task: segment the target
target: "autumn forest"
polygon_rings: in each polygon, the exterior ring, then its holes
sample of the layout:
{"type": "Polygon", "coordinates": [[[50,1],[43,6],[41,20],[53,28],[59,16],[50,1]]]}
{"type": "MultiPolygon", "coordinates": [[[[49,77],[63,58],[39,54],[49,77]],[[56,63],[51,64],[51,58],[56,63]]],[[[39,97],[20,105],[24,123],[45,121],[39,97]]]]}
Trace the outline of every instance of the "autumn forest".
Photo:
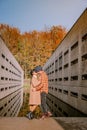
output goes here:
{"type": "Polygon", "coordinates": [[[17,60],[24,71],[24,77],[27,78],[29,77],[29,73],[31,69],[32,69],[36,66],[39,65],[43,66],[47,60],[52,54],[66,34],[67,32],[65,28],[61,26],[53,26],[49,28],[47,27],[45,27],[44,31],[38,31],[34,30],[29,32],[21,33],[19,29],[15,27],[12,27],[8,25],[2,24],[0,24],[0,34],[4,40],[6,45],[12,53],[16,59],[17,60]]]}

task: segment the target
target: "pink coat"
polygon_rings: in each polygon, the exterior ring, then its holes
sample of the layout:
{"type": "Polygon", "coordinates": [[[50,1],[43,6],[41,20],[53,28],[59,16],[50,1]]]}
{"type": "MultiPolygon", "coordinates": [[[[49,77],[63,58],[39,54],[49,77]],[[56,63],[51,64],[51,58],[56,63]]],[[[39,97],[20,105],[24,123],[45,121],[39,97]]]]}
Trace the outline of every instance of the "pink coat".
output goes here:
{"type": "Polygon", "coordinates": [[[35,89],[35,84],[36,86],[41,83],[40,82],[38,79],[36,79],[38,78],[33,76],[32,78],[30,92],[29,101],[29,105],[40,105],[41,104],[41,100],[40,91],[33,91],[34,87],[35,89]]]}

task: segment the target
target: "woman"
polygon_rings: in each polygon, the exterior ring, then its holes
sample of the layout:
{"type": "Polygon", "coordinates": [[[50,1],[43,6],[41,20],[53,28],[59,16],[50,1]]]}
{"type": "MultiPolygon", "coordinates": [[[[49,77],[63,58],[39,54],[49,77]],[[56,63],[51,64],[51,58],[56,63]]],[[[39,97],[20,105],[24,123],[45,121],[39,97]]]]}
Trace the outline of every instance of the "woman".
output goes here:
{"type": "Polygon", "coordinates": [[[29,103],[29,107],[30,111],[27,115],[27,116],[29,119],[33,119],[34,115],[33,114],[34,111],[38,105],[41,105],[41,102],[40,91],[36,91],[35,87],[39,85],[40,85],[39,74],[37,74],[33,69],[32,74],[31,85],[30,90],[29,103]]]}

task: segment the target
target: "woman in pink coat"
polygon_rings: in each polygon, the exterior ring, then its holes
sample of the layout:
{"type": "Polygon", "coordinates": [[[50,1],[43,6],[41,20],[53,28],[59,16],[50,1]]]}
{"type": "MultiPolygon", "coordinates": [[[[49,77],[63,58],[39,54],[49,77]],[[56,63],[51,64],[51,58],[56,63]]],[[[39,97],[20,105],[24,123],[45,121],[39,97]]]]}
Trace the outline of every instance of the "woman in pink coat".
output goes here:
{"type": "Polygon", "coordinates": [[[33,119],[34,115],[33,117],[33,112],[39,104],[40,106],[41,104],[41,99],[40,94],[40,90],[36,91],[35,87],[39,85],[40,85],[40,81],[42,81],[38,78],[40,78],[39,74],[35,73],[34,69],[32,72],[31,86],[30,89],[29,104],[29,107],[30,111],[27,115],[27,116],[29,119],[33,119]]]}

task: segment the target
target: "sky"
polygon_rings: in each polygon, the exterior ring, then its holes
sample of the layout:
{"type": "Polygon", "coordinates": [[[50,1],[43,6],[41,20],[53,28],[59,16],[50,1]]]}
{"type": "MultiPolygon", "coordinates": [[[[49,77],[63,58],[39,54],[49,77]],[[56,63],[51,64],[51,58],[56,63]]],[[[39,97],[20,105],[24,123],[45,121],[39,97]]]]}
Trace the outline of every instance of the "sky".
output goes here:
{"type": "Polygon", "coordinates": [[[21,33],[33,31],[34,30],[41,31],[47,28],[49,28],[53,26],[58,26],[60,25],[64,27],[68,30],[70,29],[80,16],[86,8],[87,6],[87,0],[0,0],[0,23],[4,24],[8,24],[9,26],[16,27],[20,30],[21,33]]]}

